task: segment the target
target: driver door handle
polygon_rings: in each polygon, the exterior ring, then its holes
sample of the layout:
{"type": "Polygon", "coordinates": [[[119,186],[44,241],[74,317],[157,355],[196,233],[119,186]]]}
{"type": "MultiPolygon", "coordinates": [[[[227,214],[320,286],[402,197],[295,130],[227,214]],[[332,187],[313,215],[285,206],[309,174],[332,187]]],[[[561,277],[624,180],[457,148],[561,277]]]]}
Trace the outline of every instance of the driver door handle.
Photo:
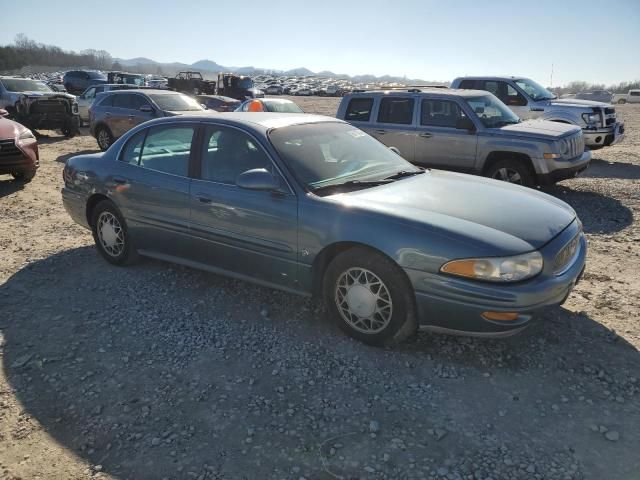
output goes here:
{"type": "Polygon", "coordinates": [[[424,132],[419,134],[419,137],[426,138],[431,138],[433,135],[431,133],[427,132],[424,132]]]}
{"type": "Polygon", "coordinates": [[[113,178],[113,182],[117,184],[126,184],[127,182],[127,180],[126,179],[122,177],[116,177],[118,176],[114,177],[113,178]]]}
{"type": "Polygon", "coordinates": [[[200,203],[211,204],[213,199],[209,196],[205,194],[201,193],[197,195],[198,200],[200,203]]]}
{"type": "Polygon", "coordinates": [[[387,133],[387,131],[383,129],[377,129],[376,132],[378,134],[383,135],[387,133]]]}

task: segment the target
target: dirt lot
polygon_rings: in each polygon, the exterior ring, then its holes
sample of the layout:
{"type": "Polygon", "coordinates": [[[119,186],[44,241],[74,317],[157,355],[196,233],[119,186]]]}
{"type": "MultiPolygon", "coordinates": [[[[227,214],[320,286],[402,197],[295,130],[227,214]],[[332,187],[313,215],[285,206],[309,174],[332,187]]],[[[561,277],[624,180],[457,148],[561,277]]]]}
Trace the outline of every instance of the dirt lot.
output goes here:
{"type": "MultiPolygon", "coordinates": [[[[623,144],[595,152],[592,166],[581,178],[563,182],[548,192],[572,204],[583,221],[590,247],[586,274],[565,305],[546,314],[521,335],[504,340],[482,340],[423,334],[393,350],[372,349],[348,339],[327,321],[320,305],[303,298],[147,259],[129,268],[111,267],[96,254],[90,234],[71,222],[60,203],[61,171],[66,157],[96,149],[95,139],[85,135],[68,140],[54,135],[41,141],[42,166],[33,182],[24,186],[0,175],[0,479],[233,479],[436,478],[480,480],[547,479],[639,480],[640,472],[640,106],[619,106],[628,134],[623,144]]],[[[298,99],[305,110],[334,115],[337,99],[298,99]]]]}

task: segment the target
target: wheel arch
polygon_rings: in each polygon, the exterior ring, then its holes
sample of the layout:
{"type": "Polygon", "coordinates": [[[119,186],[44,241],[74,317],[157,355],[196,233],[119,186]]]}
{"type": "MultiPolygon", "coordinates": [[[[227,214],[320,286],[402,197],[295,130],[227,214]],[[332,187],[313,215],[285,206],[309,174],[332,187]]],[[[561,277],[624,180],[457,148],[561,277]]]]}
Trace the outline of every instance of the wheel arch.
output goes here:
{"type": "MultiPolygon", "coordinates": [[[[109,197],[102,193],[93,193],[87,201],[85,213],[88,225],[91,226],[91,219],[93,211],[97,204],[104,200],[106,200],[113,203],[109,197]]],[[[117,205],[116,207],[114,203],[114,207],[117,209],[117,205]]]]}
{"type": "Polygon", "coordinates": [[[526,154],[519,152],[508,151],[493,151],[488,154],[485,160],[482,170],[482,174],[485,175],[494,164],[503,160],[515,160],[527,166],[535,177],[536,173],[535,167],[530,156],[526,154]]]}

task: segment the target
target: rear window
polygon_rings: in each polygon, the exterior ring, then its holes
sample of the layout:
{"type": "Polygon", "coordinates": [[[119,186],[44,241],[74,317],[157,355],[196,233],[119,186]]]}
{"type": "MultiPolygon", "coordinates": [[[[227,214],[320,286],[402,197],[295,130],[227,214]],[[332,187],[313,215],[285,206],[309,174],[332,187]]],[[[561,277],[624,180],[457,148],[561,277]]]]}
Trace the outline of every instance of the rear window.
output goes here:
{"type": "Polygon", "coordinates": [[[347,107],[345,118],[346,121],[369,121],[373,104],[373,98],[352,98],[347,107]]]}
{"type": "Polygon", "coordinates": [[[378,122],[382,123],[405,124],[411,124],[413,119],[414,102],[413,98],[393,97],[386,97],[381,100],[378,116],[378,122]]]}
{"type": "Polygon", "coordinates": [[[470,80],[466,79],[468,80],[462,80],[460,83],[459,88],[462,89],[476,89],[476,81],[474,80],[470,80]]]}

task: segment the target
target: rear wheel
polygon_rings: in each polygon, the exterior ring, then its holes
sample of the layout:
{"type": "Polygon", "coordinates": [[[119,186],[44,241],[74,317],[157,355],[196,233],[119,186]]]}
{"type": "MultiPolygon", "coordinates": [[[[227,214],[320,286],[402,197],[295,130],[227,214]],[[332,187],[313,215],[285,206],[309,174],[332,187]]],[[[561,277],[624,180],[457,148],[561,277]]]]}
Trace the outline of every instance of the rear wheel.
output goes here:
{"type": "Polygon", "coordinates": [[[619,99],[617,103],[620,104],[625,104],[626,102],[626,100],[624,99],[619,99]]]}
{"type": "Polygon", "coordinates": [[[394,262],[379,253],[365,248],[357,247],[339,254],[328,266],[324,279],[324,296],[329,312],[340,328],[349,335],[367,344],[377,346],[393,345],[399,343],[414,333],[417,328],[413,290],[404,273],[394,262]]]}
{"type": "Polygon", "coordinates": [[[116,265],[125,265],[134,262],[137,258],[137,253],[133,247],[125,221],[111,201],[107,200],[103,200],[96,205],[91,214],[91,224],[94,240],[97,248],[101,255],[109,262],[116,265]]]}
{"type": "Polygon", "coordinates": [[[102,151],[106,151],[110,147],[113,142],[113,137],[111,133],[107,127],[102,126],[97,128],[96,135],[96,139],[99,147],[102,151]]]}
{"type": "Polygon", "coordinates": [[[528,165],[523,162],[515,160],[500,160],[490,166],[485,173],[487,177],[529,187],[535,186],[535,178],[528,165]]]}

